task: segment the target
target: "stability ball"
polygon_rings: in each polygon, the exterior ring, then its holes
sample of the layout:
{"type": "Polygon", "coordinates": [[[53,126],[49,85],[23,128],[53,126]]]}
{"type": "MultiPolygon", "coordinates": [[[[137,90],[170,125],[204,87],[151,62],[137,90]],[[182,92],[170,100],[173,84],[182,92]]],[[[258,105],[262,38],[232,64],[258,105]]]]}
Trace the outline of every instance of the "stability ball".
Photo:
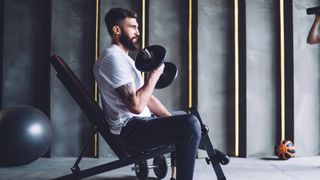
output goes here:
{"type": "Polygon", "coordinates": [[[46,153],[50,146],[52,139],[52,128],[49,120],[46,115],[39,110],[33,107],[24,105],[20,105],[18,106],[5,108],[0,111],[0,166],[11,166],[24,165],[29,163],[37,159],[46,153]]]}

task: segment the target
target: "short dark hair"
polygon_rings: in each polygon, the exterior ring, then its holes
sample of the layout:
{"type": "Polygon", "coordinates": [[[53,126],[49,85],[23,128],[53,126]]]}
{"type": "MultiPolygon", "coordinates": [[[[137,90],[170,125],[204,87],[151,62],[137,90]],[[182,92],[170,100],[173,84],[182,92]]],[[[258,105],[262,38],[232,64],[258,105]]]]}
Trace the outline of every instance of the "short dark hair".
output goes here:
{"type": "Polygon", "coordinates": [[[137,19],[137,13],[133,11],[128,9],[118,8],[111,8],[106,14],[104,20],[108,31],[111,37],[113,34],[112,28],[116,25],[120,26],[125,18],[130,17],[128,18],[133,18],[137,19]]]}

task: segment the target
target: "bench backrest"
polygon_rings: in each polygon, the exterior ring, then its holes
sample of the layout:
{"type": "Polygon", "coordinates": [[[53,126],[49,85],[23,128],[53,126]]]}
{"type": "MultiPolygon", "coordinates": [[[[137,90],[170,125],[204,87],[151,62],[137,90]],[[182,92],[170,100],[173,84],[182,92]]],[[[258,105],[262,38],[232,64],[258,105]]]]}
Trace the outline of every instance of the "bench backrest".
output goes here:
{"type": "Polygon", "coordinates": [[[120,159],[128,156],[130,154],[126,150],[117,140],[114,135],[110,132],[109,127],[106,121],[102,110],[85,88],[81,82],[65,62],[62,58],[56,55],[51,55],[50,61],[53,66],[57,72],[57,76],[74,99],[85,113],[90,121],[94,125],[110,147],[114,152],[120,159]]]}

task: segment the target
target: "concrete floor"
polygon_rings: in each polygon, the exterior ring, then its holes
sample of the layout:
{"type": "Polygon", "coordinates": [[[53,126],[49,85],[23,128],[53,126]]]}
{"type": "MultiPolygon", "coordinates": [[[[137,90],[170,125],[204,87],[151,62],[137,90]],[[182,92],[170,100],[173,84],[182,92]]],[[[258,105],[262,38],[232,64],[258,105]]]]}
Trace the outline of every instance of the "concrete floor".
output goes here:
{"type": "MultiPolygon", "coordinates": [[[[312,157],[298,157],[290,159],[286,161],[278,160],[274,158],[265,158],[261,159],[255,158],[232,158],[229,164],[225,166],[222,166],[224,172],[228,180],[320,180],[320,156],[314,156],[312,157]]],[[[25,166],[13,167],[0,167],[0,180],[41,180],[50,179],[71,173],[70,168],[75,161],[75,158],[41,158],[34,162],[25,166]]],[[[87,179],[121,180],[132,180],[137,179],[134,172],[130,170],[132,166],[128,166],[119,169],[88,178],[87,179]]],[[[212,166],[207,165],[204,159],[197,159],[196,164],[194,180],[215,180],[216,178],[212,166]]],[[[81,168],[89,167],[111,161],[113,159],[102,158],[98,159],[90,158],[84,158],[81,163],[81,168]]],[[[150,179],[156,179],[152,169],[149,174],[150,179]]],[[[169,172],[165,179],[165,180],[169,180],[169,172]]]]}

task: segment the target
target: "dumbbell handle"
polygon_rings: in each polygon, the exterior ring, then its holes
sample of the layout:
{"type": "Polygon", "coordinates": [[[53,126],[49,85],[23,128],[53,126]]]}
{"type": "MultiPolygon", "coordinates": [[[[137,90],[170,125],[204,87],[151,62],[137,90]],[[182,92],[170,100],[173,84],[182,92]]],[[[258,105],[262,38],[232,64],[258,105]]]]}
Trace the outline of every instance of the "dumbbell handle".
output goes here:
{"type": "Polygon", "coordinates": [[[151,59],[152,57],[152,55],[147,48],[146,48],[142,50],[142,52],[144,56],[145,59],[151,59]]]}
{"type": "Polygon", "coordinates": [[[320,6],[316,7],[308,8],[307,7],[306,12],[308,15],[315,14],[320,14],[320,6]]]}
{"type": "MultiPolygon", "coordinates": [[[[152,57],[152,53],[146,48],[142,50],[143,55],[145,59],[149,59],[149,61],[152,57]]],[[[164,74],[164,72],[161,73],[164,74]]],[[[166,65],[165,62],[164,64],[166,65]]]]}

